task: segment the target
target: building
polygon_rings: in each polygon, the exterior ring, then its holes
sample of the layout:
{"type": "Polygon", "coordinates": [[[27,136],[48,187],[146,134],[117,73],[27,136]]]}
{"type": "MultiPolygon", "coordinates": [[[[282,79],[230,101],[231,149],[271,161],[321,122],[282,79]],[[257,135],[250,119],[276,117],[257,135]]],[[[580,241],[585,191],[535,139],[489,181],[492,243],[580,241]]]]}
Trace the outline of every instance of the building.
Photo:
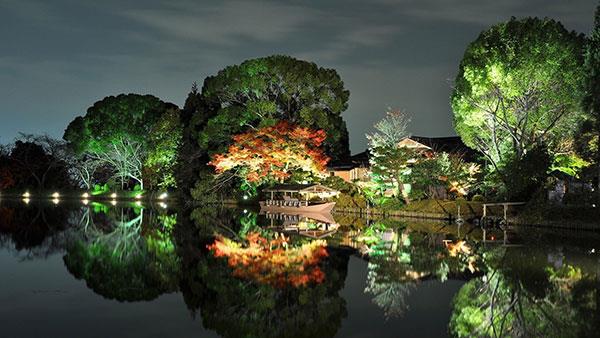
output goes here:
{"type": "MultiPolygon", "coordinates": [[[[479,156],[477,152],[467,147],[458,136],[452,137],[429,137],[411,136],[403,138],[398,144],[399,147],[407,147],[419,151],[425,156],[432,156],[436,153],[443,152],[462,156],[465,160],[471,162],[477,160],[479,156]]],[[[356,154],[345,160],[330,163],[328,167],[328,172],[330,176],[337,176],[343,179],[347,182],[366,181],[370,181],[370,174],[369,151],[367,150],[356,154]]]]}

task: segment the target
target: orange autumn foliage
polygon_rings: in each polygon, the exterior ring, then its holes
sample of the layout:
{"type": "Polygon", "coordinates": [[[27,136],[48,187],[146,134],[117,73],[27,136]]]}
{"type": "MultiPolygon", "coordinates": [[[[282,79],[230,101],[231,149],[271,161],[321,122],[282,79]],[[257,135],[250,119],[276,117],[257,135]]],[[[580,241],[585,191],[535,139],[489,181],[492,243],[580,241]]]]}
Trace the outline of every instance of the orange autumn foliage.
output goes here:
{"type": "Polygon", "coordinates": [[[288,247],[288,239],[282,235],[270,240],[262,237],[257,233],[249,233],[247,237],[248,244],[243,246],[238,243],[223,237],[217,238],[213,244],[209,245],[208,249],[212,251],[215,257],[227,257],[229,266],[233,269],[233,275],[239,278],[248,279],[278,287],[289,285],[296,287],[304,286],[310,283],[319,283],[323,282],[325,275],[318,265],[321,260],[328,256],[326,249],[326,242],[322,240],[316,240],[296,248],[288,247]]]}
{"type": "Polygon", "coordinates": [[[215,167],[218,174],[233,169],[239,169],[240,176],[249,182],[260,184],[270,180],[282,181],[291,176],[292,171],[304,171],[319,175],[323,173],[329,159],[319,147],[327,137],[323,130],[314,130],[292,125],[283,120],[274,126],[262,128],[234,136],[232,144],[226,153],[215,155],[209,163],[215,167]]]}

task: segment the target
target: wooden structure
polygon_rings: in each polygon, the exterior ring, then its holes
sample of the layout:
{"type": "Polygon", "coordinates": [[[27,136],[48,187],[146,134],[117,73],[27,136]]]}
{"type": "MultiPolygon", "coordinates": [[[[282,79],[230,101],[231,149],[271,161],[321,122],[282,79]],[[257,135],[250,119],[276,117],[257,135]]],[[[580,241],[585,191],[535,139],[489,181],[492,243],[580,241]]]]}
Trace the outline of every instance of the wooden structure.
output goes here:
{"type": "Polygon", "coordinates": [[[260,201],[261,211],[291,213],[297,212],[330,213],[336,202],[313,202],[314,199],[321,200],[339,195],[339,191],[317,184],[295,184],[291,185],[276,185],[263,191],[270,194],[270,199],[264,201],[260,201]],[[276,194],[283,195],[281,199],[275,197],[276,194]]]}

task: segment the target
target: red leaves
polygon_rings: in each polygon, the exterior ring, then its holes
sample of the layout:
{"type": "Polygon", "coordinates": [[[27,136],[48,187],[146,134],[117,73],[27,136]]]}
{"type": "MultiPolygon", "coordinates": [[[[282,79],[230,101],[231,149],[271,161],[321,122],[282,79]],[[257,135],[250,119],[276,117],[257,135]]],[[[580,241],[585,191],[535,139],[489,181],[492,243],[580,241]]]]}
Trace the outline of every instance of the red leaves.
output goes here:
{"type": "Polygon", "coordinates": [[[259,233],[252,233],[247,235],[248,246],[244,246],[225,238],[217,238],[213,244],[208,246],[215,257],[226,257],[229,266],[233,268],[234,276],[241,278],[254,280],[258,282],[272,285],[276,287],[284,287],[288,285],[296,287],[304,286],[310,283],[320,283],[324,281],[325,275],[318,265],[323,258],[327,257],[326,242],[321,240],[313,241],[296,248],[290,248],[287,238],[282,235],[271,240],[261,237],[259,233]]]}
{"type": "Polygon", "coordinates": [[[329,158],[319,148],[326,138],[326,133],[322,130],[314,130],[292,125],[282,120],[274,126],[264,128],[233,136],[234,145],[230,146],[227,153],[214,155],[210,164],[214,166],[218,174],[234,168],[244,168],[242,176],[246,181],[259,184],[271,180],[282,181],[289,177],[293,171],[302,171],[309,172],[319,175],[325,170],[329,158]]]}

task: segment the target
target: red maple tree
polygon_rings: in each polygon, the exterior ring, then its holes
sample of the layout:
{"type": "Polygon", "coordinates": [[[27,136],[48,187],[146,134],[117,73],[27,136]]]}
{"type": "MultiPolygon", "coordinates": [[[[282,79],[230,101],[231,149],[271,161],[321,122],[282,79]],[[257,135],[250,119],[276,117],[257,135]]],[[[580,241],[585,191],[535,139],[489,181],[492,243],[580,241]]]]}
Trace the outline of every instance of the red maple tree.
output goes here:
{"type": "Polygon", "coordinates": [[[265,127],[234,136],[233,143],[226,153],[214,155],[210,164],[214,166],[218,174],[231,170],[236,170],[236,174],[250,183],[260,184],[270,181],[282,182],[295,171],[302,171],[319,175],[323,173],[329,160],[320,147],[326,137],[326,133],[322,130],[314,130],[289,124],[283,120],[272,127],[265,127]]]}

